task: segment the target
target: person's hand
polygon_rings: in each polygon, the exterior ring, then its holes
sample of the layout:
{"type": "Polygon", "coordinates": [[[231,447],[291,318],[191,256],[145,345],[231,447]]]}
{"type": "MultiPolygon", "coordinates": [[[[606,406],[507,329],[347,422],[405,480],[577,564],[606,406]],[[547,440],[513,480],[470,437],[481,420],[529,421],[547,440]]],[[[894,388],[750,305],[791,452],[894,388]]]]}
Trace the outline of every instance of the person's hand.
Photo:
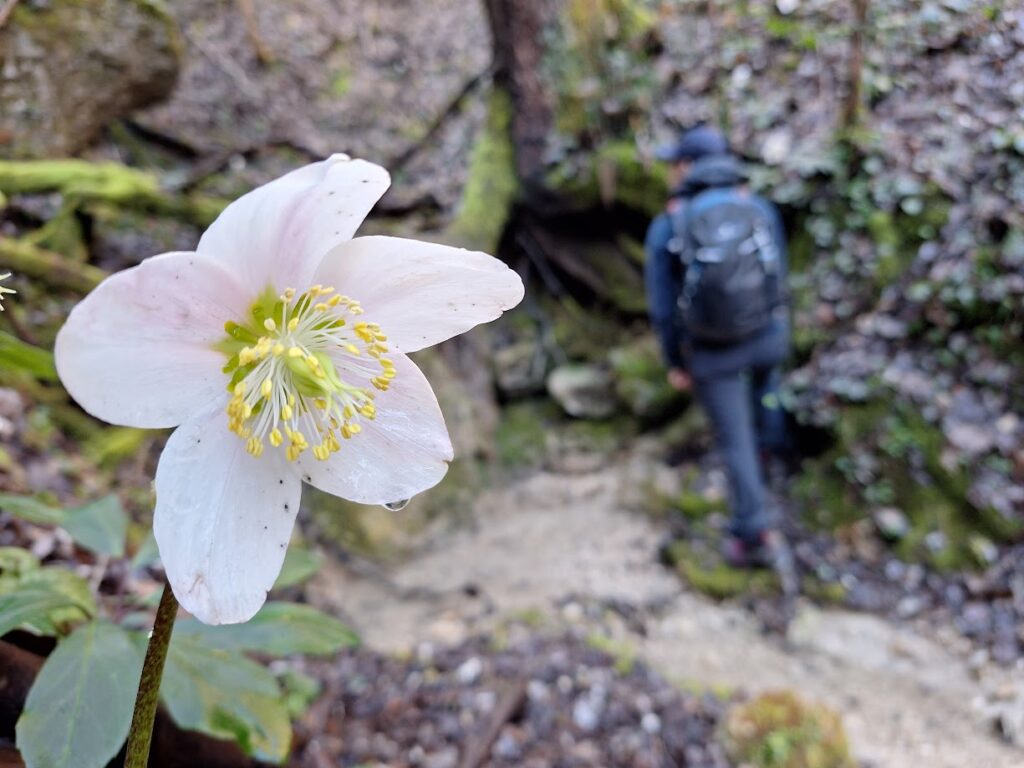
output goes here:
{"type": "Polygon", "coordinates": [[[692,378],[687,372],[679,368],[671,368],[668,372],[667,377],[669,384],[675,389],[681,392],[687,392],[691,390],[692,386],[692,378]]]}

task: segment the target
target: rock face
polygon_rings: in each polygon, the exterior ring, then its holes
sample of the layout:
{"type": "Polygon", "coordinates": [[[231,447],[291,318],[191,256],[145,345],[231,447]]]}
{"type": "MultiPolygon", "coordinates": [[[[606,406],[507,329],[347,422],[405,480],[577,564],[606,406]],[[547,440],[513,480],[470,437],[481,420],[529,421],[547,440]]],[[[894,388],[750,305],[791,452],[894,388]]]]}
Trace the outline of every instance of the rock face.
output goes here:
{"type": "Polygon", "coordinates": [[[150,0],[68,0],[64,2],[21,2],[0,33],[0,158],[25,158],[69,155],[84,147],[113,119],[167,96],[174,86],[179,66],[180,42],[176,26],[159,4],[150,0]]]}

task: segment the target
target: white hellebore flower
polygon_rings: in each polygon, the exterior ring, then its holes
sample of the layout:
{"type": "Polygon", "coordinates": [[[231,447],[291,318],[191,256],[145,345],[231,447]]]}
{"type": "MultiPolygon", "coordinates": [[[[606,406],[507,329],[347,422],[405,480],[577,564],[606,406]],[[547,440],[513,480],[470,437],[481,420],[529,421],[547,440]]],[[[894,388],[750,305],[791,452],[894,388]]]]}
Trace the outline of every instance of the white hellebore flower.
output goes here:
{"type": "MultiPolygon", "coordinates": [[[[13,289],[7,288],[0,286],[0,311],[4,311],[3,304],[3,294],[15,294],[18,292],[13,289]]],[[[11,277],[11,272],[0,274],[0,282],[7,279],[7,278],[11,277]]]]}
{"type": "Polygon", "coordinates": [[[176,427],[156,468],[154,531],[171,586],[181,604],[204,623],[244,622],[258,611],[279,574],[299,506],[302,481],[354,502],[380,504],[408,498],[440,482],[454,454],[444,420],[429,383],[406,354],[435,344],[496,318],[521,300],[524,290],[518,274],[487,254],[392,237],[351,237],[390,183],[386,170],[374,164],[337,155],[297,170],[252,191],[228,206],[201,238],[196,251],[158,255],[106,279],[72,311],[56,342],[56,367],[67,390],[88,413],[107,422],[141,428],[176,427]]]}

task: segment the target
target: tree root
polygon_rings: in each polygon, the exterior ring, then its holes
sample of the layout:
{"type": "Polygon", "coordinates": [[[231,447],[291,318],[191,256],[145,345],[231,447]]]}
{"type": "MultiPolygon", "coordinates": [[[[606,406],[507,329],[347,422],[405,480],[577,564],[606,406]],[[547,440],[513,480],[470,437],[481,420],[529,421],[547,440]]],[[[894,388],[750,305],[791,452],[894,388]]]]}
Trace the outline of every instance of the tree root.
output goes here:
{"type": "Polygon", "coordinates": [[[208,226],[227,204],[226,200],[191,193],[183,195],[165,192],[153,174],[115,163],[94,163],[73,159],[35,161],[0,161],[0,191],[6,195],[58,191],[71,203],[106,202],[123,208],[164,215],[186,220],[203,227],[208,226]]]}
{"type": "Polygon", "coordinates": [[[93,289],[108,274],[103,270],[95,266],[75,262],[56,253],[30,244],[22,240],[0,237],[0,264],[16,273],[40,280],[55,288],[66,288],[85,293],[93,289]]]}

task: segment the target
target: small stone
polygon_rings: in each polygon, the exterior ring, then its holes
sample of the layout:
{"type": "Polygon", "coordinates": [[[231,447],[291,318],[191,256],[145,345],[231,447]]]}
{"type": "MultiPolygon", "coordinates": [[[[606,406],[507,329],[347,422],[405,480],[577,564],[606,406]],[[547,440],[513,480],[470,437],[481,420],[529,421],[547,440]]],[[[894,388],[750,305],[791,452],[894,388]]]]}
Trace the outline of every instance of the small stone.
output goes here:
{"type": "Polygon", "coordinates": [[[480,677],[483,670],[483,666],[482,661],[476,656],[470,658],[461,664],[456,671],[456,678],[462,685],[473,685],[480,677]]]}
{"type": "Polygon", "coordinates": [[[585,696],[579,698],[575,703],[573,707],[573,721],[578,728],[587,733],[595,732],[600,722],[600,711],[590,699],[591,698],[585,696]]]}
{"type": "Polygon", "coordinates": [[[658,734],[661,730],[661,718],[656,714],[651,712],[644,715],[641,720],[641,727],[647,734],[658,734]]]}
{"type": "Polygon", "coordinates": [[[880,536],[888,541],[900,541],[906,536],[910,529],[910,525],[906,516],[901,510],[891,507],[875,509],[872,516],[877,529],[880,536]]]}

